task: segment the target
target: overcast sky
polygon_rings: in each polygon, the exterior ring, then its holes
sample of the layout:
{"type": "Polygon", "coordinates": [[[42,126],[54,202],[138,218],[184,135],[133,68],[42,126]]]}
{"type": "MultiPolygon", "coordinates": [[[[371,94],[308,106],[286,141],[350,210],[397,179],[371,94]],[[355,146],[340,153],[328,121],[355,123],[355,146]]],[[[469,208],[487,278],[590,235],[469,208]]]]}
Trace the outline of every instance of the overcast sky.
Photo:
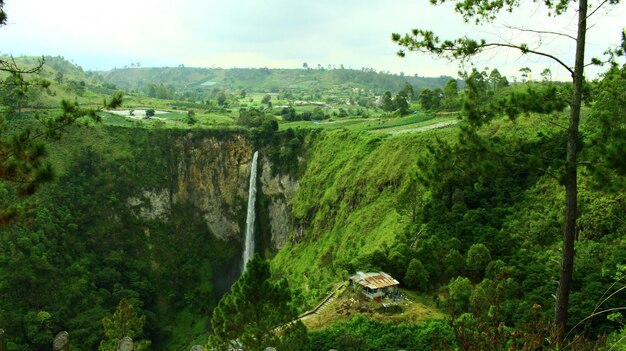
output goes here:
{"type": "MultiPolygon", "coordinates": [[[[380,70],[425,76],[456,75],[458,64],[418,54],[410,54],[402,60],[395,55],[398,48],[390,39],[392,32],[404,33],[414,28],[431,29],[445,39],[466,35],[477,38],[497,36],[501,39],[528,42],[532,47],[540,41],[544,48],[571,63],[574,50],[572,40],[561,37],[540,36],[507,29],[505,25],[571,33],[575,15],[573,11],[556,19],[546,17],[542,6],[525,1],[529,6],[513,15],[503,15],[492,25],[478,27],[465,24],[449,5],[433,7],[428,0],[319,0],[315,1],[281,0],[110,0],[106,1],[84,0],[6,0],[5,9],[9,17],[8,24],[0,29],[0,53],[18,55],[62,55],[88,70],[105,70],[138,62],[143,66],[163,66],[242,67],[298,68],[305,62],[310,66],[342,65],[353,68],[370,67],[380,70]]],[[[599,11],[591,20],[593,26],[588,35],[588,57],[600,55],[606,48],[619,42],[620,32],[626,24],[625,4],[599,11]]],[[[552,62],[505,50],[499,50],[483,55],[474,62],[479,67],[497,68],[508,76],[517,75],[520,68],[529,66],[537,77],[543,68],[550,68],[556,78],[567,79],[565,71],[552,62]]]]}

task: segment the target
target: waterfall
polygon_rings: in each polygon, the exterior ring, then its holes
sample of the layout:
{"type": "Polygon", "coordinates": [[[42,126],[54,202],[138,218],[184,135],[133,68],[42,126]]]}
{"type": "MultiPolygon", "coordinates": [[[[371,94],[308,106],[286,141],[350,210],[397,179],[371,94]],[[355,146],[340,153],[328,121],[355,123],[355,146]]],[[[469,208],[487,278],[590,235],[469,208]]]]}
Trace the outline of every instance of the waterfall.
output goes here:
{"type": "Polygon", "coordinates": [[[254,234],[255,212],[256,190],[257,167],[258,151],[256,151],[253,156],[250,175],[248,205],[247,212],[246,227],[245,240],[243,254],[243,271],[245,271],[246,265],[254,253],[254,234]]]}

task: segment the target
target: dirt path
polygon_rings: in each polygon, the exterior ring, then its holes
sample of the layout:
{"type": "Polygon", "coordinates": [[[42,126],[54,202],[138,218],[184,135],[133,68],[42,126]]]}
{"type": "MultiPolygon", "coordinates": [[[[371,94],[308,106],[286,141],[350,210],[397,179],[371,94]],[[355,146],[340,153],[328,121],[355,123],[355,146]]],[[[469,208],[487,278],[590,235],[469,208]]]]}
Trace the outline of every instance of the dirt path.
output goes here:
{"type": "Polygon", "coordinates": [[[338,294],[339,290],[341,290],[344,285],[345,284],[342,284],[336,288],[328,295],[327,295],[325,299],[314,308],[313,309],[303,313],[302,314],[298,316],[298,320],[303,320],[317,314],[322,311],[322,310],[336,299],[338,294]]]}
{"type": "Polygon", "coordinates": [[[421,127],[405,129],[400,130],[388,131],[387,133],[394,135],[405,133],[416,132],[425,131],[435,129],[443,128],[452,125],[456,124],[460,121],[458,120],[449,120],[421,127]]]}

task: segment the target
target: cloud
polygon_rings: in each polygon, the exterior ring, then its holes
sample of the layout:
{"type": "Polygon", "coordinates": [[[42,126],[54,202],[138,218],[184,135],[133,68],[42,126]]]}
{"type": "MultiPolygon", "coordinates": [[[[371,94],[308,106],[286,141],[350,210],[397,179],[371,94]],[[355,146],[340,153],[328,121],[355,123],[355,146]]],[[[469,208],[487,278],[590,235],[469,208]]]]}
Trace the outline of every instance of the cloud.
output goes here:
{"type": "MultiPolygon", "coordinates": [[[[527,42],[532,46],[540,39],[542,45],[566,60],[572,56],[572,44],[565,38],[551,38],[507,29],[502,23],[554,30],[560,30],[573,24],[573,13],[546,21],[545,12],[538,3],[511,14],[499,17],[496,25],[477,26],[464,23],[449,4],[434,7],[424,0],[398,0],[391,2],[380,0],[311,1],[273,0],[260,1],[250,0],[111,0],[107,1],[67,0],[48,1],[30,0],[8,0],[6,6],[10,24],[0,29],[0,40],[3,53],[38,55],[43,54],[59,54],[73,59],[88,69],[106,69],[139,61],[144,65],[174,65],[179,64],[230,67],[301,67],[303,61],[313,65],[343,64],[352,68],[371,67],[381,70],[426,75],[456,74],[458,65],[412,53],[402,60],[394,56],[398,48],[390,39],[391,32],[405,33],[415,27],[431,29],[445,39],[465,35],[527,42]]],[[[567,79],[554,63],[505,50],[494,50],[476,59],[477,66],[497,67],[506,74],[514,75],[520,67],[530,66],[535,72],[550,66],[557,77],[567,79]]],[[[595,20],[589,34],[588,57],[600,55],[610,44],[619,42],[621,19],[626,17],[623,4],[595,20]]]]}

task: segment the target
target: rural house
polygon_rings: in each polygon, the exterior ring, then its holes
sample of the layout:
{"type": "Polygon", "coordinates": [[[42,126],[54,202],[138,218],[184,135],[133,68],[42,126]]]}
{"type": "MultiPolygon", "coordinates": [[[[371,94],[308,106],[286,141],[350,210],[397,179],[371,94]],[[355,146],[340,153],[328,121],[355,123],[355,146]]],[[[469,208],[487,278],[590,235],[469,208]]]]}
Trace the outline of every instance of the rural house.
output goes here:
{"type": "Polygon", "coordinates": [[[361,290],[363,294],[364,294],[371,299],[381,298],[388,294],[392,295],[397,293],[397,289],[399,282],[385,272],[370,272],[366,273],[358,272],[350,278],[350,283],[353,288],[361,290]]]}

